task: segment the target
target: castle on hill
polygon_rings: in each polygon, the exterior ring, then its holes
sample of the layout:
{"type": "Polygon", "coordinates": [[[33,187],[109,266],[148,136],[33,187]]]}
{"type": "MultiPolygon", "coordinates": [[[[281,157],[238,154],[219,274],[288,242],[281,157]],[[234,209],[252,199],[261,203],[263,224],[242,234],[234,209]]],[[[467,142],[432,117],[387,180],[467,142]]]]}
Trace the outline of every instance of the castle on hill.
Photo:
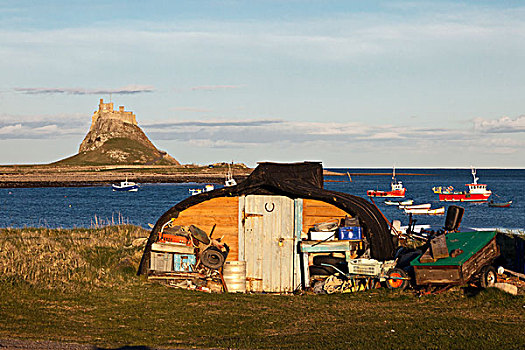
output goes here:
{"type": "Polygon", "coordinates": [[[124,106],[120,106],[118,111],[114,110],[114,106],[113,102],[105,103],[103,99],[100,99],[98,111],[95,111],[92,117],[92,126],[96,124],[97,119],[101,118],[108,119],[114,119],[122,121],[129,124],[138,125],[136,120],[136,116],[130,111],[125,111],[124,106]]]}
{"type": "Polygon", "coordinates": [[[65,164],[146,164],[173,165],[180,165],[180,163],[166,152],[157,149],[138,125],[135,114],[130,111],[125,111],[124,106],[119,106],[118,110],[114,110],[114,105],[112,102],[106,103],[101,98],[97,110],[93,113],[91,125],[89,131],[80,145],[78,154],[61,161],[65,164]]]}

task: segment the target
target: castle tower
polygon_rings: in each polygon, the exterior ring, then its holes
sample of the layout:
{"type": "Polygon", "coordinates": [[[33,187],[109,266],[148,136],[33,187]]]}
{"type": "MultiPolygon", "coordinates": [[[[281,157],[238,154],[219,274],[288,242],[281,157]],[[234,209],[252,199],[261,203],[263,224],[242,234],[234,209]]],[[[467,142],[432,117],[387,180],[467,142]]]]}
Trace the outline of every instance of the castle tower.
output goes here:
{"type": "Polygon", "coordinates": [[[92,121],[91,128],[99,118],[108,119],[113,119],[123,121],[121,122],[137,125],[136,116],[130,111],[125,111],[123,106],[119,106],[119,110],[115,112],[113,102],[105,103],[103,99],[100,99],[98,111],[95,111],[92,117],[92,121]]]}

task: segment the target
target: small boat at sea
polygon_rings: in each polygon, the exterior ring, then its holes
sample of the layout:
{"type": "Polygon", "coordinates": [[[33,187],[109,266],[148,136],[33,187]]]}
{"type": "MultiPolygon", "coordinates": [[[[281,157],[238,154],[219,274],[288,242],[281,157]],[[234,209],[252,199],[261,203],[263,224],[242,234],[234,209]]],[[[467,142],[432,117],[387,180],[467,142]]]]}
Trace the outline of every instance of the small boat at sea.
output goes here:
{"type": "Polygon", "coordinates": [[[231,168],[230,164],[228,164],[228,171],[226,177],[225,183],[225,187],[229,187],[237,185],[237,183],[235,179],[233,177],[233,172],[231,168]]]}
{"type": "Polygon", "coordinates": [[[446,209],[443,207],[434,209],[426,208],[417,208],[409,209],[405,208],[404,210],[406,214],[423,215],[444,215],[445,211],[445,210],[446,209]]]}
{"type": "Polygon", "coordinates": [[[495,207],[506,208],[511,206],[512,202],[512,200],[505,202],[495,202],[491,200],[487,203],[489,207],[495,207]]]}
{"type": "Polygon", "coordinates": [[[385,200],[384,203],[385,205],[396,206],[407,206],[412,205],[414,201],[411,199],[407,200],[399,201],[385,200]]]}
{"type": "Polygon", "coordinates": [[[452,185],[446,188],[438,187],[433,187],[433,192],[439,195],[439,201],[464,202],[486,202],[493,192],[487,189],[487,184],[477,184],[479,179],[476,175],[476,171],[473,167],[471,170],[473,178],[473,182],[464,186],[468,186],[468,191],[454,191],[452,185]]]}
{"type": "Polygon", "coordinates": [[[409,205],[403,206],[399,206],[400,209],[429,209],[431,208],[431,204],[429,203],[424,203],[426,204],[409,205]]]}
{"type": "Polygon", "coordinates": [[[214,185],[212,184],[208,184],[203,188],[193,188],[189,189],[189,193],[192,195],[196,195],[202,193],[212,191],[214,190],[214,185]]]}
{"type": "Polygon", "coordinates": [[[368,197],[383,197],[390,198],[401,197],[399,198],[405,197],[406,190],[403,186],[401,181],[397,181],[395,177],[395,168],[394,166],[393,171],[391,186],[391,190],[389,191],[373,190],[368,190],[367,193],[368,197]]]}
{"type": "Polygon", "coordinates": [[[134,192],[138,191],[139,187],[139,185],[137,183],[128,181],[127,179],[127,177],[125,181],[121,181],[120,184],[112,184],[112,190],[115,191],[121,191],[134,192]]]}

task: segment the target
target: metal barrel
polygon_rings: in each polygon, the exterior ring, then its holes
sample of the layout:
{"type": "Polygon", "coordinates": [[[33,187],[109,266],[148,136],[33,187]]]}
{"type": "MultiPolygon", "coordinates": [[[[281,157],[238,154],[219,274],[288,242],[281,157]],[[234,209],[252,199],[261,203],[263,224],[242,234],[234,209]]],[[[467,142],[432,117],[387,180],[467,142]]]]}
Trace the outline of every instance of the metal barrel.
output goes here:
{"type": "Polygon", "coordinates": [[[229,292],[246,292],[246,261],[226,261],[223,266],[223,277],[229,292]]]}

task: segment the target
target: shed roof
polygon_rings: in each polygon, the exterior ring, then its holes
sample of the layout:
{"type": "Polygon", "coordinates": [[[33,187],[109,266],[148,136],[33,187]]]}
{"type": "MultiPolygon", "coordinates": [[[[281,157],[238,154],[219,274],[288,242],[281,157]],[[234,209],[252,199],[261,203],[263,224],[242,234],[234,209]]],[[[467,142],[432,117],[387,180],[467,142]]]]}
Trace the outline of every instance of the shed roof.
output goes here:
{"type": "Polygon", "coordinates": [[[190,207],[213,198],[222,197],[235,197],[245,195],[281,195],[293,198],[300,198],[320,200],[335,206],[358,218],[370,246],[371,257],[380,260],[392,259],[394,252],[394,244],[390,229],[390,224],[374,204],[360,197],[340,192],[325,190],[323,186],[323,169],[320,162],[313,162],[291,163],[286,164],[265,162],[258,165],[247,179],[235,186],[222,188],[189,197],[178,203],[163,214],[158,220],[151,232],[142,258],[138,274],[146,274],[151,246],[156,240],[161,227],[172,218],[177,218],[180,212],[190,207]]]}

